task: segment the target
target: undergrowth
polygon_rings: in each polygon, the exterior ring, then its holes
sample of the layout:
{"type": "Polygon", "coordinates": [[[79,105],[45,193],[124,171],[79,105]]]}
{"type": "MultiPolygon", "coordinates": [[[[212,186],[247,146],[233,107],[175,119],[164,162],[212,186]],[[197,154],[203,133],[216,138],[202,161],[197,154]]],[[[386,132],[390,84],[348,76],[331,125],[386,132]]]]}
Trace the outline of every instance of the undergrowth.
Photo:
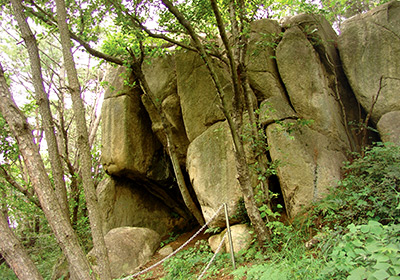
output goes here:
{"type": "MultiPolygon", "coordinates": [[[[377,143],[374,147],[365,150],[364,157],[353,155],[353,159],[344,165],[345,178],[321,201],[313,205],[290,223],[284,223],[277,220],[272,238],[262,249],[254,245],[247,250],[236,254],[236,260],[239,267],[232,273],[235,279],[275,279],[279,280],[290,279],[344,279],[393,280],[400,279],[400,147],[390,144],[377,143]]],[[[194,279],[193,273],[200,273],[201,267],[213,254],[204,243],[201,250],[193,248],[183,252],[164,265],[167,275],[164,279],[194,279]]],[[[213,266],[207,279],[220,279],[219,271],[229,272],[229,262],[226,255],[221,255],[213,266]]]]}
{"type": "MultiPolygon", "coordinates": [[[[196,243],[195,247],[190,248],[179,253],[175,257],[168,260],[164,263],[164,270],[168,273],[162,280],[180,280],[197,279],[199,274],[201,273],[213,256],[213,253],[205,240],[201,240],[196,243]]],[[[219,276],[222,276],[230,272],[230,260],[228,254],[223,253],[218,255],[214,261],[213,265],[207,271],[206,276],[210,279],[218,279],[219,276]]]]}

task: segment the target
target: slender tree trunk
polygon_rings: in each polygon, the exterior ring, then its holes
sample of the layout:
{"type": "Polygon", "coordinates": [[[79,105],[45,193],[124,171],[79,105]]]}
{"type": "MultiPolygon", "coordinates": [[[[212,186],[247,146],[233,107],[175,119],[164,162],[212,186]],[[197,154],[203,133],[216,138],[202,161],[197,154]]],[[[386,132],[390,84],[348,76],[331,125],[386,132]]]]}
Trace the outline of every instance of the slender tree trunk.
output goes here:
{"type": "Polygon", "coordinates": [[[0,210],[0,253],[5,259],[10,266],[13,270],[17,277],[22,280],[42,280],[43,278],[35,265],[29,256],[27,252],[9,227],[7,220],[3,213],[0,210]]]}
{"type": "Polygon", "coordinates": [[[14,15],[18,23],[20,30],[28,51],[32,72],[33,84],[35,89],[36,97],[39,107],[41,117],[45,132],[46,141],[48,148],[49,155],[57,198],[64,213],[69,218],[69,211],[67,199],[67,194],[63,174],[64,176],[63,168],[58,147],[54,125],[52,114],[51,115],[49,100],[44,88],[38,45],[36,40],[26,20],[21,0],[11,0],[14,12],[14,15]]]}
{"type": "Polygon", "coordinates": [[[92,175],[92,161],[89,143],[89,139],[85,115],[85,110],[81,96],[80,85],[71,49],[71,41],[69,29],[67,22],[65,3],[64,0],[56,0],[57,13],[57,17],[62,47],[63,57],[68,79],[69,88],[71,95],[78,133],[78,140],[79,154],[81,161],[81,166],[82,180],[85,193],[94,246],[94,252],[98,262],[98,272],[100,279],[105,280],[111,279],[111,272],[109,264],[108,254],[102,230],[102,222],[98,205],[96,192],[92,175]]]}
{"type": "MultiPolygon", "coordinates": [[[[227,109],[228,108],[226,99],[221,85],[213,65],[210,57],[207,53],[190,23],[169,0],[161,0],[168,9],[177,19],[183,27],[187,30],[193,41],[195,46],[208,69],[217,91],[217,94],[221,103],[221,109],[229,125],[233,140],[235,151],[236,164],[241,191],[244,197],[245,206],[252,224],[256,232],[259,245],[262,246],[264,242],[268,239],[268,232],[261,217],[260,213],[255,202],[253,187],[251,182],[251,178],[244,148],[243,143],[238,132],[239,127],[237,122],[241,123],[240,119],[235,122],[231,114],[227,109]]],[[[237,100],[241,100],[239,96],[235,98],[235,102],[237,105],[237,100]]],[[[231,66],[231,71],[237,72],[235,68],[231,66]]],[[[237,82],[237,78],[233,77],[233,83],[237,82]]],[[[234,85],[234,89],[239,89],[238,85],[234,85]]],[[[235,95],[240,93],[235,91],[235,95]]],[[[220,25],[219,28],[221,30],[220,25]]]]}
{"type": "Polygon", "coordinates": [[[39,200],[45,215],[59,244],[69,263],[71,271],[80,279],[95,279],[90,273],[91,269],[85,254],[80,246],[76,235],[72,228],[69,220],[65,215],[59,203],[47,174],[36,144],[34,143],[33,136],[26,119],[13,101],[6,82],[3,69],[0,63],[0,110],[8,124],[12,133],[16,139],[22,156],[24,160],[32,185],[39,200]]]}

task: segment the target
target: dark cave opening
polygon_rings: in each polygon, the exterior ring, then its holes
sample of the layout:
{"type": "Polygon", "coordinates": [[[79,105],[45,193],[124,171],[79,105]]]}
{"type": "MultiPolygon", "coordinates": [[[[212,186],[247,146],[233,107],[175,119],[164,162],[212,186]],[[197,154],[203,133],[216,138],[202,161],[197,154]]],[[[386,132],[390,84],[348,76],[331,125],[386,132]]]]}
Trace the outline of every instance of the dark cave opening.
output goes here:
{"type": "Polygon", "coordinates": [[[273,212],[277,212],[281,214],[286,216],[287,215],[286,211],[286,207],[281,187],[280,182],[278,176],[272,174],[269,178],[269,186],[270,196],[272,192],[272,194],[274,194],[272,199],[271,202],[271,207],[273,212]]]}

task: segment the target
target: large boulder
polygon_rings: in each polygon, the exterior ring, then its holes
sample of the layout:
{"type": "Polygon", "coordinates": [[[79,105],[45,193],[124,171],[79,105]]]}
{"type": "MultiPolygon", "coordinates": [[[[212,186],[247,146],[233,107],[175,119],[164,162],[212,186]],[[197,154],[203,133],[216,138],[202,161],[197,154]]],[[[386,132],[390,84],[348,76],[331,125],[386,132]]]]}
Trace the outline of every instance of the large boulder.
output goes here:
{"type": "Polygon", "coordinates": [[[248,60],[248,77],[250,86],[256,95],[258,100],[262,101],[273,96],[283,96],[285,91],[280,81],[279,75],[276,64],[275,55],[275,48],[281,37],[281,28],[276,21],[268,19],[262,19],[251,23],[251,29],[249,41],[248,60]]]}
{"type": "MultiPolygon", "coordinates": [[[[347,128],[348,123],[356,123],[363,114],[359,109],[359,104],[352,91],[343,69],[342,64],[337,48],[337,43],[338,37],[331,24],[322,15],[306,14],[299,14],[285,19],[282,23],[283,28],[289,30],[293,28],[298,28],[303,32],[304,36],[298,46],[303,44],[308,46],[302,46],[309,49],[310,45],[306,44],[304,40],[306,38],[314,49],[313,56],[309,53],[303,58],[301,50],[293,50],[293,56],[286,58],[303,63],[303,68],[296,68],[302,75],[297,76],[297,81],[291,81],[298,84],[313,91],[319,91],[325,94],[329,94],[337,100],[336,104],[340,106],[341,115],[343,124],[346,128],[346,134],[342,134],[350,142],[351,148],[354,151],[360,148],[357,139],[357,131],[351,128],[347,128]],[[323,81],[315,83],[315,79],[319,79],[313,71],[317,71],[325,77],[323,81]],[[324,92],[318,85],[325,86],[324,92]],[[303,77],[309,75],[309,78],[304,81],[303,77]],[[316,84],[310,87],[309,81],[316,84]],[[317,63],[319,69],[314,69],[317,63]],[[308,65],[311,65],[310,70],[308,65]]],[[[332,107],[330,101],[326,107],[332,107]]],[[[306,99],[312,96],[307,95],[306,99]]],[[[287,81],[284,81],[286,87],[287,81]]],[[[286,59],[283,56],[282,60],[286,59]]],[[[280,71],[283,70],[281,66],[280,71]]],[[[293,92],[292,90],[289,95],[293,92]]]]}
{"type": "MultiPolygon", "coordinates": [[[[299,213],[302,207],[307,206],[312,202],[320,199],[330,186],[334,186],[337,180],[341,179],[341,168],[346,158],[346,153],[357,146],[354,135],[347,126],[347,122],[356,119],[358,114],[355,100],[351,96],[342,72],[335,44],[337,37],[332,28],[326,20],[319,16],[307,15],[300,15],[287,19],[283,24],[286,30],[276,50],[277,63],[279,72],[286,89],[290,106],[286,105],[282,102],[275,102],[277,109],[284,108],[278,113],[273,114],[282,122],[269,124],[266,130],[271,160],[280,162],[277,169],[277,174],[288,214],[292,217],[299,213]],[[312,121],[312,127],[302,125],[293,120],[295,118],[312,121]]],[[[264,123],[271,123],[271,118],[265,118],[264,123]]]]}
{"type": "MultiPolygon", "coordinates": [[[[176,70],[178,85],[178,93],[180,100],[184,124],[189,141],[192,141],[209,127],[217,122],[226,119],[218,106],[220,104],[213,81],[207,68],[198,54],[193,52],[181,52],[176,55],[176,70]]],[[[221,84],[224,89],[227,100],[232,100],[233,93],[228,70],[221,63],[213,62],[221,84]]]]}
{"type": "MultiPolygon", "coordinates": [[[[187,168],[193,188],[200,204],[203,215],[206,221],[209,221],[216,211],[223,203],[227,203],[229,213],[232,215],[236,212],[241,194],[239,183],[237,179],[237,173],[233,148],[233,141],[226,121],[214,124],[194,140],[189,146],[187,156],[187,168]]],[[[224,211],[220,211],[216,218],[210,224],[211,227],[223,227],[225,223],[224,211]]]]}
{"type": "MultiPolygon", "coordinates": [[[[241,251],[247,250],[250,246],[252,242],[253,238],[252,229],[248,226],[244,224],[238,224],[230,227],[232,242],[234,253],[241,251]]],[[[212,251],[215,252],[219,246],[222,240],[223,236],[227,233],[227,228],[219,234],[211,236],[208,240],[210,246],[212,251]]],[[[229,240],[228,236],[226,236],[220,252],[226,252],[230,253],[231,251],[229,240]]]]}
{"type": "Polygon", "coordinates": [[[175,68],[175,57],[171,55],[167,55],[162,57],[157,57],[146,60],[143,64],[142,68],[143,74],[144,74],[148,85],[150,89],[156,98],[158,102],[162,103],[161,102],[170,95],[176,94],[177,88],[177,82],[175,68]]]}
{"type": "MultiPolygon", "coordinates": [[[[337,143],[338,147],[344,150],[350,149],[349,131],[346,131],[343,116],[343,109],[338,99],[338,93],[333,85],[336,83],[336,77],[323,61],[320,55],[301,27],[292,23],[285,32],[282,39],[277,48],[276,53],[278,67],[282,80],[285,85],[292,106],[300,118],[314,121],[315,129],[327,136],[337,143]]],[[[326,56],[329,56],[329,52],[325,52],[326,56]]],[[[337,39],[333,36],[332,40],[337,39]]]]}
{"type": "Polygon", "coordinates": [[[400,130],[399,126],[400,122],[400,111],[394,111],[387,113],[382,116],[377,124],[377,128],[381,137],[382,141],[395,143],[396,145],[400,145],[400,130]]]}
{"type": "Polygon", "coordinates": [[[298,117],[289,103],[286,97],[282,95],[276,95],[278,96],[273,96],[261,102],[259,110],[260,111],[259,116],[259,123],[265,126],[280,120],[289,119],[297,119],[298,117]]]}
{"type": "MultiPolygon", "coordinates": [[[[114,278],[118,278],[132,274],[136,272],[137,268],[149,261],[151,257],[160,244],[161,239],[159,234],[151,229],[132,227],[119,227],[121,228],[116,228],[108,232],[104,237],[110,263],[111,275],[114,278]]],[[[88,258],[92,265],[96,266],[97,261],[94,256],[94,252],[92,251],[88,253],[88,258]]]]}
{"type": "Polygon", "coordinates": [[[140,89],[136,86],[129,85],[129,83],[133,83],[132,78],[124,67],[120,67],[117,71],[109,89],[106,93],[102,108],[102,163],[107,173],[111,175],[120,176],[126,176],[134,179],[141,178],[148,178],[157,181],[166,181],[170,176],[168,165],[168,161],[164,159],[160,160],[156,155],[162,155],[162,146],[153,133],[151,129],[151,123],[148,115],[141,102],[140,93],[140,89]]]}
{"type": "Polygon", "coordinates": [[[323,197],[327,193],[329,186],[335,186],[337,182],[342,176],[341,167],[346,159],[345,155],[338,149],[336,143],[326,136],[317,131],[312,129],[307,126],[298,125],[295,121],[287,120],[279,124],[275,123],[268,126],[266,132],[270,149],[271,158],[275,161],[279,161],[277,172],[287,212],[290,217],[293,217],[301,211],[303,207],[307,206],[323,197]]]}
{"type": "MultiPolygon", "coordinates": [[[[172,142],[175,146],[175,150],[178,154],[178,157],[181,165],[184,166],[186,159],[186,153],[189,142],[186,133],[182,117],[182,114],[179,97],[177,93],[177,81],[175,67],[175,56],[166,55],[165,57],[153,58],[143,64],[143,72],[152,94],[153,94],[158,106],[160,106],[166,118],[167,124],[171,126],[172,138],[172,142]]],[[[147,95],[142,95],[142,101],[150,117],[152,124],[152,129],[165,148],[167,147],[167,142],[164,128],[159,113],[147,95]]]]}
{"type": "MultiPolygon", "coordinates": [[[[168,95],[161,103],[161,110],[165,117],[165,125],[170,126],[171,136],[171,144],[175,146],[175,150],[177,153],[178,158],[181,165],[184,166],[186,161],[186,154],[189,142],[186,133],[185,128],[183,123],[182,114],[179,97],[176,92],[175,94],[168,95]]],[[[162,122],[160,114],[153,104],[148,96],[144,95],[142,97],[142,101],[151,119],[152,123],[152,129],[158,138],[165,148],[165,150],[169,150],[167,148],[168,143],[164,126],[162,122]]]]}
{"type": "Polygon", "coordinates": [[[144,189],[128,179],[118,178],[107,178],[99,184],[97,191],[98,197],[103,223],[103,233],[105,234],[112,229],[125,226],[134,227],[145,227],[153,230],[163,236],[172,231],[177,226],[183,225],[183,219],[173,215],[173,210],[166,206],[167,201],[163,201],[152,195],[144,189]]]}
{"type": "Polygon", "coordinates": [[[371,117],[375,125],[383,115],[389,112],[400,110],[400,26],[400,1],[392,1],[376,8],[366,13],[355,16],[344,22],[342,26],[342,33],[339,38],[338,45],[345,72],[356,97],[366,111],[370,112],[375,99],[379,93],[376,103],[373,108],[371,117]]]}

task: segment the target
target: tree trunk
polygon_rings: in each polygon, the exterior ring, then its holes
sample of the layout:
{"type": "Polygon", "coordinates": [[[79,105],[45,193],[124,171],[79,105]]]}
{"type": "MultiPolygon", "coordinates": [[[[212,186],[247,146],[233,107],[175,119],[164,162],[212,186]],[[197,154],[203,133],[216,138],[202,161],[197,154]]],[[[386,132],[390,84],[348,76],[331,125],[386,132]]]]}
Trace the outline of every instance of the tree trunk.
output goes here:
{"type": "Polygon", "coordinates": [[[33,83],[35,90],[37,103],[38,103],[43,126],[44,126],[46,141],[47,144],[54,182],[56,194],[61,207],[66,217],[69,217],[69,209],[67,199],[67,194],[64,179],[64,174],[56,137],[53,119],[50,108],[49,100],[44,88],[38,45],[36,40],[26,20],[26,17],[23,10],[24,9],[20,0],[11,0],[14,12],[14,15],[18,23],[20,31],[26,45],[29,56],[32,74],[33,83]]]}
{"type": "Polygon", "coordinates": [[[98,262],[98,276],[103,280],[107,280],[111,279],[111,272],[109,264],[108,254],[102,230],[102,222],[98,205],[96,192],[92,175],[92,161],[89,143],[89,139],[85,115],[85,109],[81,98],[80,85],[71,50],[71,41],[69,29],[67,22],[65,3],[64,0],[56,0],[57,13],[57,17],[62,47],[63,56],[69,84],[69,88],[71,95],[78,133],[78,140],[79,154],[81,161],[81,168],[82,180],[85,193],[94,246],[94,252],[98,262]]]}
{"type": "MultiPolygon", "coordinates": [[[[268,232],[261,217],[260,213],[255,202],[253,187],[251,183],[249,168],[247,162],[243,144],[238,131],[238,124],[241,124],[240,118],[235,120],[227,109],[228,108],[226,99],[223,92],[223,88],[221,85],[209,55],[207,53],[190,23],[169,0],[161,0],[168,9],[177,19],[180,23],[188,32],[192,39],[195,46],[209,71],[210,74],[216,88],[217,94],[221,103],[221,109],[229,125],[233,140],[235,149],[236,164],[241,191],[244,197],[245,206],[252,224],[256,232],[258,241],[261,247],[268,238],[268,232]]],[[[235,98],[235,103],[242,98],[238,97],[235,98]]],[[[231,65],[231,71],[237,71],[231,65]]],[[[233,83],[239,81],[233,77],[233,83]]],[[[235,89],[240,89],[239,85],[234,86],[235,89]]],[[[236,91],[235,95],[239,93],[236,91]]]]}
{"type": "Polygon", "coordinates": [[[27,252],[9,227],[7,220],[3,213],[0,210],[0,253],[4,258],[19,279],[24,280],[43,280],[43,278],[35,265],[29,256],[27,252]]]}
{"type": "Polygon", "coordinates": [[[3,69],[0,63],[0,110],[8,124],[12,133],[16,139],[34,189],[38,197],[44,213],[57,240],[70,265],[70,269],[81,279],[94,279],[90,272],[90,266],[84,253],[80,246],[76,235],[71,226],[69,219],[65,216],[56,196],[39,153],[37,145],[34,143],[33,136],[26,119],[13,101],[6,82],[3,69]]]}

